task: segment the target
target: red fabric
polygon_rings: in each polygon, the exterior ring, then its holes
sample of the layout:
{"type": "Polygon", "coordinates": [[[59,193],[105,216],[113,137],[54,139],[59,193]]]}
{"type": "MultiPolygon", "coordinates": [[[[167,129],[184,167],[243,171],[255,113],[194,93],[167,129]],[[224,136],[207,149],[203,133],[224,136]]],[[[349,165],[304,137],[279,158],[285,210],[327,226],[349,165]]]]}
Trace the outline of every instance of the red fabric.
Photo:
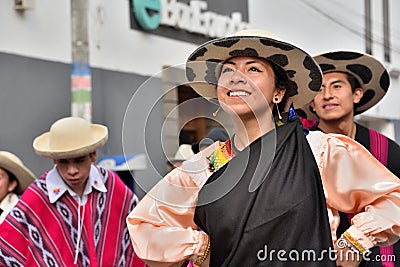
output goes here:
{"type": "Polygon", "coordinates": [[[383,165],[387,166],[388,154],[388,141],[387,137],[372,129],[369,129],[370,137],[370,151],[372,155],[380,161],[383,165]]]}
{"type": "MultiPolygon", "coordinates": [[[[374,130],[369,127],[370,141],[370,151],[373,156],[380,161],[383,165],[387,166],[388,152],[388,141],[387,137],[374,130]]],[[[394,254],[393,245],[390,246],[380,247],[380,254],[382,258],[387,260],[381,262],[383,267],[393,267],[395,266],[393,261],[389,261],[394,254]]],[[[350,222],[354,214],[352,213],[348,213],[347,217],[350,222]]]]}
{"type": "MultiPolygon", "coordinates": [[[[123,183],[115,173],[99,168],[107,189],[106,193],[100,192],[92,188],[93,192],[89,196],[85,208],[82,235],[77,265],[74,265],[75,247],[77,235],[78,217],[78,204],[67,192],[52,205],[49,201],[45,181],[47,172],[35,181],[25,192],[16,206],[10,213],[0,228],[0,266],[90,266],[146,266],[134,253],[130,241],[129,235],[125,221],[126,217],[136,204],[137,198],[123,183]]],[[[81,215],[83,212],[83,207],[81,207],[81,215]]]]}
{"type": "Polygon", "coordinates": [[[302,124],[305,129],[309,129],[313,127],[317,126],[317,121],[313,120],[309,120],[301,117],[299,117],[302,124]]]}
{"type": "MultiPolygon", "coordinates": [[[[388,138],[383,135],[372,129],[369,129],[370,137],[370,151],[372,155],[380,161],[383,165],[387,166],[388,152],[388,138]]],[[[385,247],[380,247],[380,254],[382,258],[387,259],[391,259],[394,252],[393,247],[394,246],[387,246],[385,247]]],[[[395,266],[393,261],[383,261],[381,262],[384,267],[393,267],[395,266]]]]}

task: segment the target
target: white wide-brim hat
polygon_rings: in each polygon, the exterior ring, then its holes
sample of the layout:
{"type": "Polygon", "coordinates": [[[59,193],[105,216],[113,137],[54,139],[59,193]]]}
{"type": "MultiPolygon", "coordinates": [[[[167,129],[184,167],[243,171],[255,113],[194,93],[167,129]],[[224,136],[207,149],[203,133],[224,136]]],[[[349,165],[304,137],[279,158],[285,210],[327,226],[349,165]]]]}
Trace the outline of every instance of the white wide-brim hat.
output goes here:
{"type": "Polygon", "coordinates": [[[174,156],[171,160],[169,161],[173,163],[187,160],[194,156],[194,153],[190,144],[181,144],[176,152],[174,156]]]}
{"type": "MultiPolygon", "coordinates": [[[[314,58],[319,65],[323,73],[336,72],[340,72],[347,73],[355,77],[358,81],[363,90],[363,97],[361,98],[359,103],[355,104],[355,115],[363,113],[375,105],[384,97],[388,90],[390,85],[390,77],[388,71],[382,63],[374,57],[368,54],[352,51],[330,51],[332,52],[327,52],[314,56],[314,58]]],[[[304,108],[307,115],[307,119],[317,119],[316,114],[310,110],[309,106],[304,108]]]]}
{"type": "Polygon", "coordinates": [[[57,121],[51,126],[50,131],[43,134],[35,138],[33,145],[35,152],[40,156],[54,159],[73,158],[88,154],[103,146],[107,140],[108,136],[108,131],[107,127],[99,124],[91,124],[82,118],[76,117],[67,117],[57,121]]]}
{"type": "Polygon", "coordinates": [[[8,171],[14,175],[18,180],[19,185],[14,190],[15,194],[21,195],[31,183],[35,180],[35,176],[23,163],[17,156],[10,152],[6,151],[0,151],[0,168],[8,171]]]}
{"type": "Polygon", "coordinates": [[[247,56],[263,58],[273,63],[285,71],[289,79],[289,83],[286,92],[295,108],[299,108],[310,102],[320,89],[322,81],[322,74],[318,65],[310,55],[301,49],[289,43],[280,40],[275,36],[268,32],[261,30],[254,30],[246,29],[238,32],[231,36],[213,40],[205,43],[197,48],[189,57],[186,64],[186,75],[190,86],[200,95],[207,99],[217,98],[216,88],[220,71],[223,63],[230,58],[237,56],[247,56]]]}

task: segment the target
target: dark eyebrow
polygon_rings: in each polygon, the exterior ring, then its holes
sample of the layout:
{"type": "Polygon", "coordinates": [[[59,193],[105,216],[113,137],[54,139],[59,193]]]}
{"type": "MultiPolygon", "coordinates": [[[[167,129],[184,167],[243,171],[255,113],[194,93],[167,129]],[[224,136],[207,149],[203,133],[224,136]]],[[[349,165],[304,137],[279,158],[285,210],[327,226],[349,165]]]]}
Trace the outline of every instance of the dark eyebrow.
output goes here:
{"type": "MultiPolygon", "coordinates": [[[[261,63],[261,62],[254,60],[249,60],[251,61],[247,61],[246,64],[247,65],[253,64],[256,63],[261,63]]],[[[228,60],[223,64],[227,64],[236,65],[236,63],[232,61],[228,60]]]]}
{"type": "MultiPolygon", "coordinates": [[[[338,80],[333,80],[335,81],[328,83],[331,85],[337,84],[340,83],[344,83],[344,81],[340,79],[336,79],[338,80]]],[[[327,85],[323,84],[322,83],[321,87],[325,87],[327,85]]]]}
{"type": "Polygon", "coordinates": [[[61,161],[76,160],[80,160],[85,158],[85,156],[81,156],[76,158],[70,159],[58,159],[61,161]]]}
{"type": "Polygon", "coordinates": [[[255,63],[257,64],[261,62],[253,60],[251,61],[246,62],[246,66],[247,65],[255,63]]]}
{"type": "Polygon", "coordinates": [[[237,65],[232,61],[228,60],[224,62],[224,65],[228,64],[235,65],[237,65]]]}
{"type": "Polygon", "coordinates": [[[340,83],[344,83],[344,81],[340,79],[336,80],[330,83],[333,84],[340,83]]]}

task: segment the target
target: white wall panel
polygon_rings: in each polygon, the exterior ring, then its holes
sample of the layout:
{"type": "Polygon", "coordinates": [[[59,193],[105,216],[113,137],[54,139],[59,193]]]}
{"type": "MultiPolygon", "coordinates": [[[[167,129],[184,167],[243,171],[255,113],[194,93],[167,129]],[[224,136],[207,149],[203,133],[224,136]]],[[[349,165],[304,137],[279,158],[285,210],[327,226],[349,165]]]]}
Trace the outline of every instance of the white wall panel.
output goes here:
{"type": "MultiPolygon", "coordinates": [[[[364,51],[364,0],[249,0],[249,12],[250,24],[254,27],[268,30],[297,45],[312,54],[316,54],[330,50],[344,49],[364,51]]],[[[164,65],[173,65],[182,64],[197,45],[130,29],[129,0],[89,0],[89,12],[90,62],[93,67],[150,76],[159,72],[164,65]]],[[[14,10],[11,1],[0,1],[0,52],[20,55],[53,61],[71,62],[70,0],[37,0],[35,9],[18,12],[14,10]]],[[[400,67],[400,1],[390,0],[390,7],[392,62],[387,66],[397,74],[392,77],[392,85],[388,94],[379,106],[369,111],[368,115],[396,119],[400,119],[400,105],[396,102],[400,97],[399,79],[400,67]]],[[[383,61],[382,36],[382,0],[372,0],[373,41],[373,54],[383,61]]]]}
{"type": "Polygon", "coordinates": [[[69,62],[71,59],[71,45],[70,22],[70,1],[66,0],[35,0],[36,6],[34,9],[23,11],[15,11],[13,8],[13,1],[9,0],[2,0],[0,3],[0,52],[22,55],[29,57],[44,59],[54,61],[69,62]]]}
{"type": "Polygon", "coordinates": [[[152,75],[161,71],[162,65],[174,65],[184,63],[190,53],[197,46],[192,44],[178,41],[130,29],[129,6],[129,2],[126,0],[111,1],[107,0],[98,0],[94,1],[90,1],[90,15],[91,53],[91,63],[93,66],[115,70],[138,73],[144,75],[152,75]]]}

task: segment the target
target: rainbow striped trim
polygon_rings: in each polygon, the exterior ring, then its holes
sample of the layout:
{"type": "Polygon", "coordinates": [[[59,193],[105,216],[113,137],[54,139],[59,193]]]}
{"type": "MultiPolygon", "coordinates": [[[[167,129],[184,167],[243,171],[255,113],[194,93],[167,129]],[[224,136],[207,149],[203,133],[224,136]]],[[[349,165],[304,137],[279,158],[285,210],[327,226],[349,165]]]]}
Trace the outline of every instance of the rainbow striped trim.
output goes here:
{"type": "Polygon", "coordinates": [[[219,147],[210,155],[209,160],[210,162],[209,167],[210,171],[214,172],[217,171],[233,158],[233,156],[231,146],[231,141],[229,138],[224,144],[219,147]]]}

